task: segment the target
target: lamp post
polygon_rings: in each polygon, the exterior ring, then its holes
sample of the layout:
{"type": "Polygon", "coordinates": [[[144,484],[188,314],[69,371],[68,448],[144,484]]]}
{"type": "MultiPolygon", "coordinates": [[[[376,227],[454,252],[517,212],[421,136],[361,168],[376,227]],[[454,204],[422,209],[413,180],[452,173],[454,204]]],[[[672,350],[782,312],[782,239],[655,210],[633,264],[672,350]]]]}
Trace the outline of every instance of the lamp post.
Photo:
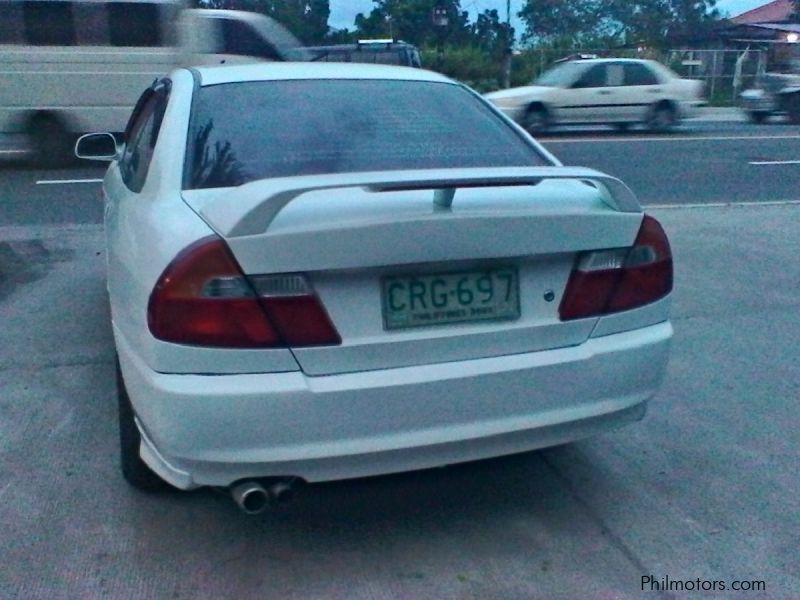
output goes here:
{"type": "Polygon", "coordinates": [[[507,89],[510,87],[511,83],[512,51],[512,40],[510,20],[510,0],[506,0],[506,15],[505,40],[503,72],[503,87],[507,89]]]}
{"type": "Polygon", "coordinates": [[[446,7],[439,5],[433,7],[432,16],[432,21],[434,26],[438,29],[437,38],[437,59],[439,68],[441,69],[443,61],[444,51],[443,40],[444,42],[444,33],[446,28],[449,24],[449,20],[446,7]]]}

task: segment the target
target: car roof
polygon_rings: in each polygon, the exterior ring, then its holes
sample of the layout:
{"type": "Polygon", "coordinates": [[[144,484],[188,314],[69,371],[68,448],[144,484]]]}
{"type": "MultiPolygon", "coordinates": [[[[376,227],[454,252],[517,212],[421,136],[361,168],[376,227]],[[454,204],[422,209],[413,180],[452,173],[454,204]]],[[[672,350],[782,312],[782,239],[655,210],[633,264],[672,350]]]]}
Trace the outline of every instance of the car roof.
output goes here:
{"type": "Polygon", "coordinates": [[[396,66],[353,63],[279,62],[266,62],[241,65],[221,65],[192,67],[200,76],[200,85],[204,86],[238,82],[257,81],[326,79],[358,79],[423,81],[456,84],[450,79],[437,73],[421,69],[396,66]]]}

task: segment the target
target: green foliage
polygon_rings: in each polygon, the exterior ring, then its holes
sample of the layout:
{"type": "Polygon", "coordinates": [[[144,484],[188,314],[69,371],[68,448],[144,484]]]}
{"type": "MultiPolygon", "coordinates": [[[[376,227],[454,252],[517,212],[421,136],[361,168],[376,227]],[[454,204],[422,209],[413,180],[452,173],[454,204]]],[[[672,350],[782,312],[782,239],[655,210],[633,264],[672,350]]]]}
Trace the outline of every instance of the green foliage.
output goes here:
{"type": "Polygon", "coordinates": [[[719,12],[715,9],[716,0],[572,0],[568,3],[561,0],[527,0],[519,15],[527,27],[522,40],[531,45],[551,42],[556,39],[567,40],[572,45],[585,45],[590,40],[604,39],[607,45],[634,44],[662,47],[678,44],[706,35],[719,19],[719,12]]]}
{"type": "Polygon", "coordinates": [[[502,79],[502,62],[480,48],[475,46],[444,46],[441,53],[434,45],[421,48],[421,56],[424,67],[444,74],[452,78],[460,81],[481,92],[484,92],[498,88],[502,79]]]}
{"type": "Polygon", "coordinates": [[[436,4],[446,10],[448,18],[448,26],[440,27],[434,25],[432,15],[434,3],[430,0],[373,0],[376,5],[368,15],[360,14],[356,16],[356,27],[360,37],[375,38],[384,38],[391,37],[409,42],[419,46],[447,43],[448,44],[461,44],[469,42],[470,32],[468,13],[461,10],[459,0],[439,0],[436,4]]]}

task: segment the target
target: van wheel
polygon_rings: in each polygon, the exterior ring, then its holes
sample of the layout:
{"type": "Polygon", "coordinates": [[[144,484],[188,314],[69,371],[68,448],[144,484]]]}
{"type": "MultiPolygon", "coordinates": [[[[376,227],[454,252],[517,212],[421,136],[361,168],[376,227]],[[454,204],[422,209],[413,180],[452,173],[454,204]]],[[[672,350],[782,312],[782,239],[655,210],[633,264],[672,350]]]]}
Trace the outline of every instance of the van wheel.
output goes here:
{"type": "Polygon", "coordinates": [[[73,155],[73,137],[60,120],[52,115],[42,115],[34,118],[31,122],[29,128],[33,149],[35,163],[42,166],[51,167],[59,167],[69,164],[73,155]]]}
{"type": "Polygon", "coordinates": [[[162,491],[171,488],[168,484],[154,473],[141,458],[139,452],[141,440],[141,436],[134,420],[134,412],[122,376],[118,358],[116,362],[116,379],[119,419],[119,433],[121,470],[124,478],[132,487],[144,491],[162,491]]]}

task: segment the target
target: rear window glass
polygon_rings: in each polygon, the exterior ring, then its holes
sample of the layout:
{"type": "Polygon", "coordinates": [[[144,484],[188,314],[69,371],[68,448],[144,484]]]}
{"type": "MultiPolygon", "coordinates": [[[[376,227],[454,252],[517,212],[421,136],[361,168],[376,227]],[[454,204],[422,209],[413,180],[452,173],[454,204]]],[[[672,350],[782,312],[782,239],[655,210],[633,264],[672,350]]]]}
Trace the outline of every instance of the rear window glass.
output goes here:
{"type": "Polygon", "coordinates": [[[200,88],[194,104],[190,127],[184,188],[189,189],[235,186],[257,179],[288,176],[388,170],[507,166],[528,166],[548,164],[541,154],[470,92],[456,85],[438,83],[378,80],[299,80],[234,83],[200,88]]]}

